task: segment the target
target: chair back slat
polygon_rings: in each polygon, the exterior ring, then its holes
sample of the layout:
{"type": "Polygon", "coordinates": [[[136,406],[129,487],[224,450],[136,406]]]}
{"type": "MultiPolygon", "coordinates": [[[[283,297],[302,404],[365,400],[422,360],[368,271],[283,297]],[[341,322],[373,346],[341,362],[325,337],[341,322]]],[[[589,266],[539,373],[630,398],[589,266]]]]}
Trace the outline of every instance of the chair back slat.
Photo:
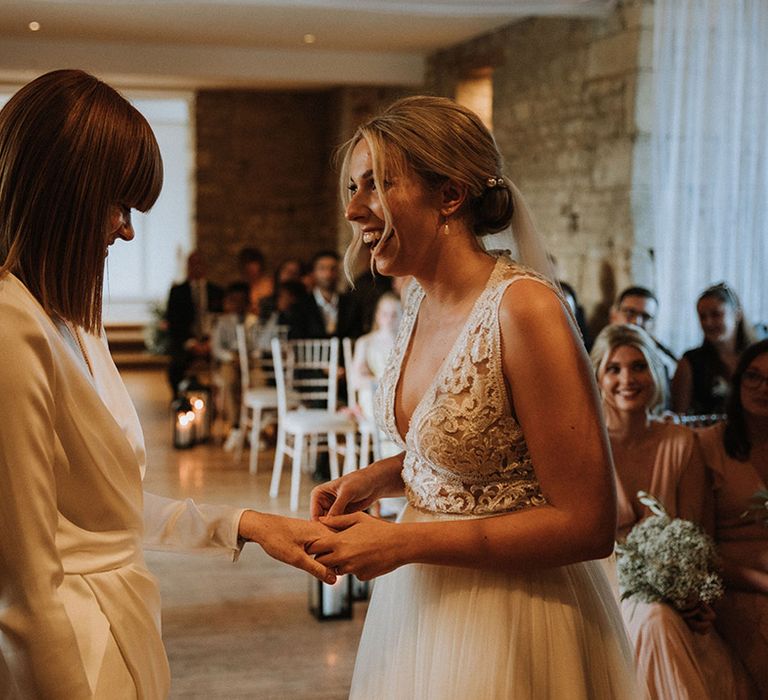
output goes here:
{"type": "Polygon", "coordinates": [[[303,402],[324,403],[327,410],[336,411],[339,352],[339,342],[337,338],[329,339],[305,339],[288,341],[287,345],[288,349],[287,354],[292,360],[291,372],[285,372],[285,376],[290,376],[292,380],[292,388],[300,397],[303,402]]]}

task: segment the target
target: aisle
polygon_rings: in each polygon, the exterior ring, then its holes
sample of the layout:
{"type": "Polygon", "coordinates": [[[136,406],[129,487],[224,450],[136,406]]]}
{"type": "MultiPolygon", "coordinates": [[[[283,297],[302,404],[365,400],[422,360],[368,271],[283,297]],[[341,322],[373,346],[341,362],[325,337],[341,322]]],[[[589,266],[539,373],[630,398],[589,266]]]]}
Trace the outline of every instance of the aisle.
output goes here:
{"type": "MultiPolygon", "coordinates": [[[[273,561],[254,545],[247,545],[237,565],[218,557],[147,553],[148,566],[159,577],[163,599],[163,634],[173,674],[172,698],[238,699],[243,698],[328,700],[346,698],[366,605],[357,603],[353,621],[319,623],[307,612],[308,575],[273,561]]],[[[287,481],[275,502],[267,496],[273,452],[263,453],[261,474],[249,476],[245,456],[241,467],[234,464],[232,455],[212,446],[200,446],[188,451],[174,451],[170,446],[168,408],[170,397],[162,370],[125,370],[122,375],[136,405],[145,433],[148,455],[147,490],[170,497],[247,506],[266,511],[288,514],[287,481]]],[[[302,486],[301,504],[308,503],[312,482],[307,478],[302,486]]],[[[307,517],[306,509],[297,516],[307,517]]]]}

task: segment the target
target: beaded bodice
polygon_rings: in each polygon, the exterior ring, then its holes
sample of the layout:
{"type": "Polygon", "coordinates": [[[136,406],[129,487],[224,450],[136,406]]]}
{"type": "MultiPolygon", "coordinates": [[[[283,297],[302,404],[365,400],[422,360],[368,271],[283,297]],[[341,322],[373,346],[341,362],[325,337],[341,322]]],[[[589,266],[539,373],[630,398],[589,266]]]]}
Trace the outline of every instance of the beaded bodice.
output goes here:
{"type": "Polygon", "coordinates": [[[392,440],[405,451],[402,474],[409,503],[416,508],[436,513],[482,515],[505,512],[545,503],[521,428],[513,415],[501,364],[501,342],[498,312],[503,293],[511,283],[521,279],[534,279],[552,288],[551,284],[535,272],[503,258],[497,261],[484,290],[478,298],[454,345],[413,413],[408,431],[404,437],[399,434],[395,419],[395,394],[424,291],[415,281],[409,286],[395,348],[380,380],[376,400],[377,418],[392,440]]]}

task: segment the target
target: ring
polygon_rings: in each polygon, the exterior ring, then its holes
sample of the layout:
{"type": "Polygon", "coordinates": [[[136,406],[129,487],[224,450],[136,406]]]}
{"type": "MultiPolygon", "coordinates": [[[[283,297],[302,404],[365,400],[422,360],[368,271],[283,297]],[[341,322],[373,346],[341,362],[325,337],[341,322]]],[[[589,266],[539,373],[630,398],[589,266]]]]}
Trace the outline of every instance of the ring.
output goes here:
{"type": "Polygon", "coordinates": [[[339,570],[339,567],[333,567],[333,573],[334,571],[335,575],[340,576],[341,574],[339,570]]]}

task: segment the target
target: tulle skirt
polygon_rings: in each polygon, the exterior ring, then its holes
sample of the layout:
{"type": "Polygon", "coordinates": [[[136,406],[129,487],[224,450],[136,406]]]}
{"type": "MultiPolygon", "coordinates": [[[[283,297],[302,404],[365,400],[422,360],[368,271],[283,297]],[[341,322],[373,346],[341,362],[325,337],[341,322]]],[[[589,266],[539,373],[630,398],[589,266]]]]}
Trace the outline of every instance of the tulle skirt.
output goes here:
{"type": "MultiPolygon", "coordinates": [[[[350,695],[353,700],[399,699],[410,700],[480,700],[502,698],[526,699],[611,700],[641,697],[636,690],[632,655],[612,591],[598,562],[586,562],[562,567],[520,574],[416,564],[404,566],[376,580],[357,657],[350,695]]],[[[406,523],[437,518],[407,507],[400,519],[406,523]]]]}

